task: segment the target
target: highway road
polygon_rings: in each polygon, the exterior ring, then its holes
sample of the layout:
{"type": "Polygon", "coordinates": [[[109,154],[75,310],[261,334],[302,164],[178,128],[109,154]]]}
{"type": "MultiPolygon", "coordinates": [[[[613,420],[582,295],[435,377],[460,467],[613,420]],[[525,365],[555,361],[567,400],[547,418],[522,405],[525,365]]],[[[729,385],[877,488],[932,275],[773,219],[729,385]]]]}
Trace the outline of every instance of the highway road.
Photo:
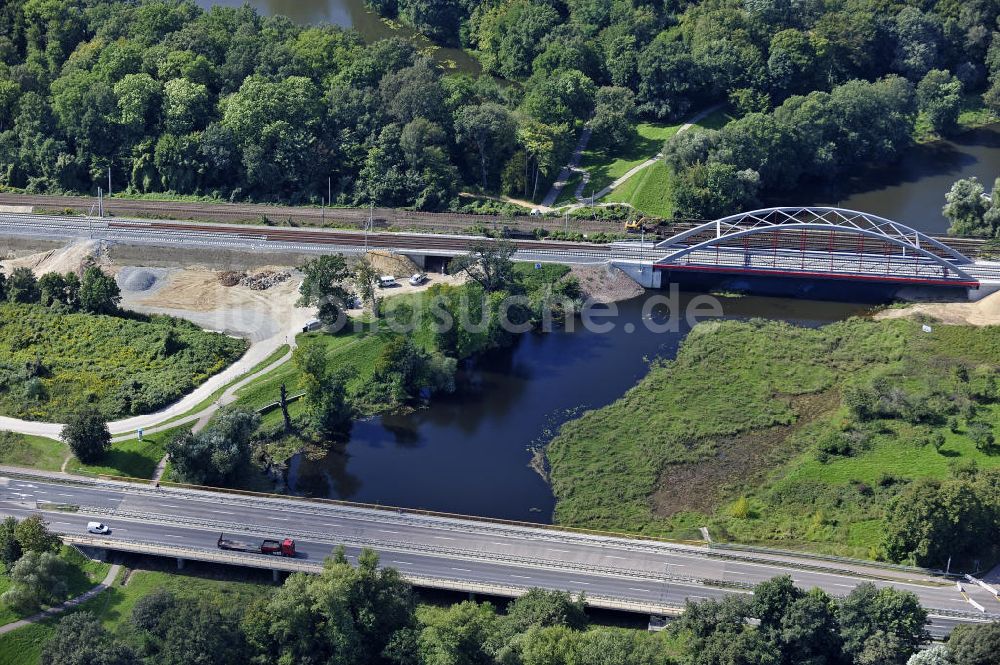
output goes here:
{"type": "MultiPolygon", "coordinates": [[[[383,565],[395,567],[410,578],[432,578],[460,591],[482,584],[512,590],[534,587],[582,592],[591,597],[632,604],[653,612],[731,593],[747,593],[750,585],[786,573],[804,588],[818,587],[840,597],[865,580],[913,591],[935,616],[933,630],[942,635],[957,622],[1000,615],[1000,601],[981,588],[967,585],[968,595],[987,608],[988,615],[977,613],[951,582],[916,569],[879,568],[862,562],[835,562],[798,556],[717,550],[699,546],[595,535],[525,525],[286,498],[255,496],[181,488],[155,488],[148,485],[0,468],[0,515],[23,517],[40,511],[53,531],[99,544],[100,538],[108,538],[108,547],[128,551],[147,551],[155,545],[161,555],[210,560],[231,555],[215,547],[220,533],[239,538],[292,537],[297,541],[298,563],[318,564],[338,545],[344,544],[352,557],[364,546],[378,551],[383,565]],[[84,530],[87,520],[107,522],[113,532],[108,537],[89,537],[84,530]]],[[[289,560],[262,555],[249,555],[255,567],[278,567],[289,560]]],[[[231,563],[247,565],[236,556],[231,563]]]]}

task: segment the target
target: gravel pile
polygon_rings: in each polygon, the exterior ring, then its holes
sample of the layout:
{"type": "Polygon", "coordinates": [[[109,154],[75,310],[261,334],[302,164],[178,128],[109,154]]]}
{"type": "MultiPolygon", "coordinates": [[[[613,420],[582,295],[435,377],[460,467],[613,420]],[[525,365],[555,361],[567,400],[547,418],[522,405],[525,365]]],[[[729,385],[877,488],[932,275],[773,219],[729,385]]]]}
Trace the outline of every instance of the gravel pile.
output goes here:
{"type": "Polygon", "coordinates": [[[133,268],[123,268],[118,275],[118,284],[122,291],[137,293],[147,292],[155,289],[163,276],[163,271],[138,267],[133,268]]]}
{"type": "Polygon", "coordinates": [[[282,283],[291,278],[291,273],[286,271],[263,271],[257,273],[247,274],[243,274],[238,283],[243,286],[255,291],[262,291],[282,283]]]}

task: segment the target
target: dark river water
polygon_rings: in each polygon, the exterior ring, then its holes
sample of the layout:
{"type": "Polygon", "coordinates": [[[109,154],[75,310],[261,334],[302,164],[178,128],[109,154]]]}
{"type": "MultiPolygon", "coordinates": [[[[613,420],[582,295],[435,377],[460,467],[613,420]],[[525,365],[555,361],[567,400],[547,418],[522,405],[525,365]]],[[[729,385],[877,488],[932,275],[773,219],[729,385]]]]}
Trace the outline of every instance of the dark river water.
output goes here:
{"type": "MultiPolygon", "coordinates": [[[[462,370],[457,395],[434,401],[430,407],[407,415],[391,415],[356,423],[345,450],[333,451],[320,460],[293,459],[289,475],[290,488],[297,493],[375,503],[533,521],[550,521],[554,503],[549,487],[530,465],[532,445],[546,442],[545,433],[570,418],[576,409],[601,407],[617,399],[645,375],[650,359],[673,356],[690,326],[682,319],[674,332],[652,331],[645,323],[662,324],[670,319],[665,306],[643,313],[644,297],[618,304],[619,316],[610,319],[615,329],[606,333],[590,332],[577,322],[576,330],[524,335],[514,348],[493,353],[462,370]]],[[[818,326],[862,310],[858,304],[775,298],[719,298],[725,318],[765,317],[818,326]]],[[[678,311],[690,301],[691,294],[680,294],[678,311]]]]}
{"type": "Polygon", "coordinates": [[[1000,172],[1000,124],[990,127],[966,132],[954,139],[919,145],[908,150],[898,164],[887,167],[869,169],[852,178],[837,182],[827,187],[799,190],[776,199],[775,205],[832,205],[877,214],[925,232],[944,234],[949,224],[940,211],[945,203],[945,195],[956,180],[976,176],[984,184],[988,193],[1000,172]]]}

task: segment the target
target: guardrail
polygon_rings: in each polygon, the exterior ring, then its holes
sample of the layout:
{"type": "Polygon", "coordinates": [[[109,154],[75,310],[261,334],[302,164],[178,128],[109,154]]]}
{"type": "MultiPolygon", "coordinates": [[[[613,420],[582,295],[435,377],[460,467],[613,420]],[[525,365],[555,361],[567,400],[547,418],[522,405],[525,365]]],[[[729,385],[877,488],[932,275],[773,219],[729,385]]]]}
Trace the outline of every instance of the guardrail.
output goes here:
{"type": "Polygon", "coordinates": [[[711,550],[724,550],[762,554],[772,556],[780,556],[802,558],[861,566],[869,568],[878,568],[925,575],[959,577],[961,573],[947,573],[939,569],[926,568],[886,562],[864,560],[848,557],[818,553],[803,552],[738,544],[716,543],[710,543],[707,547],[711,550]]]}

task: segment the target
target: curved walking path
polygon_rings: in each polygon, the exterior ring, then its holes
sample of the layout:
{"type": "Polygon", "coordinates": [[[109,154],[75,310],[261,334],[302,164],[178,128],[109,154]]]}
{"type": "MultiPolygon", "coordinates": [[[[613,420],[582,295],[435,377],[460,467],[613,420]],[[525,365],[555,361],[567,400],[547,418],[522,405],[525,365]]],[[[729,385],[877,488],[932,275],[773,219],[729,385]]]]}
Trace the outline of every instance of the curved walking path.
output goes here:
{"type": "MultiPolygon", "coordinates": [[[[150,433],[160,430],[165,422],[187,413],[210,397],[221,388],[243,376],[285,344],[294,348],[296,335],[311,315],[309,310],[297,308],[286,330],[252,344],[243,356],[224,370],[214,375],[177,402],[159,411],[107,423],[112,436],[133,433],[140,428],[150,433]]],[[[10,431],[22,434],[46,437],[59,440],[64,424],[39,422],[0,416],[0,430],[10,431]]],[[[242,387],[245,382],[286,361],[291,356],[291,352],[260,372],[229,388],[223,396],[242,387]]],[[[170,427],[197,420],[203,411],[171,422],[170,427]]],[[[219,408],[221,398],[207,408],[214,410],[219,408]]],[[[115,439],[122,440],[123,436],[115,439]]]]}
{"type": "Polygon", "coordinates": [[[8,633],[28,625],[51,617],[73,608],[87,601],[101,593],[113,584],[121,568],[120,564],[114,564],[110,568],[103,581],[84,593],[61,604],[29,617],[4,625],[0,627],[0,635],[8,633]]]}
{"type": "MultiPolygon", "coordinates": [[[[587,126],[581,134],[580,140],[569,162],[561,171],[541,205],[547,207],[552,207],[573,174],[578,172],[584,174],[573,193],[577,203],[570,206],[571,210],[591,203],[602,198],[644,169],[652,165],[663,156],[659,153],[649,159],[633,167],[606,187],[599,191],[588,196],[583,196],[583,191],[589,181],[590,175],[588,170],[579,168],[579,162],[591,136],[591,129],[587,126]]],[[[679,128],[676,134],[687,131],[703,119],[723,106],[721,103],[707,108],[694,115],[679,128]]]]}

